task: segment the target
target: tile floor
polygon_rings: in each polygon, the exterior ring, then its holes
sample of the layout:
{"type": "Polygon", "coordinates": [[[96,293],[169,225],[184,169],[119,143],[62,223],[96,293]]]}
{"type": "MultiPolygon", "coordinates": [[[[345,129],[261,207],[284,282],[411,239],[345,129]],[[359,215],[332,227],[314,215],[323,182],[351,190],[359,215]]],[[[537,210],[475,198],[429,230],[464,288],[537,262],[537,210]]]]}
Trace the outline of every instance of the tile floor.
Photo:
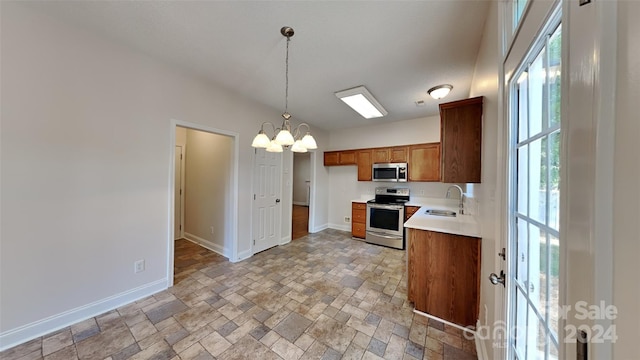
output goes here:
{"type": "Polygon", "coordinates": [[[208,359],[477,359],[473,340],[469,340],[457,329],[412,313],[412,304],[406,302],[406,281],[405,252],[372,245],[351,239],[348,232],[327,230],[301,238],[287,245],[270,249],[239,263],[230,263],[220,256],[182,240],[176,243],[176,281],[172,288],[136,302],[82,322],[0,353],[0,360],[20,359],[169,359],[173,360],[208,359]]]}

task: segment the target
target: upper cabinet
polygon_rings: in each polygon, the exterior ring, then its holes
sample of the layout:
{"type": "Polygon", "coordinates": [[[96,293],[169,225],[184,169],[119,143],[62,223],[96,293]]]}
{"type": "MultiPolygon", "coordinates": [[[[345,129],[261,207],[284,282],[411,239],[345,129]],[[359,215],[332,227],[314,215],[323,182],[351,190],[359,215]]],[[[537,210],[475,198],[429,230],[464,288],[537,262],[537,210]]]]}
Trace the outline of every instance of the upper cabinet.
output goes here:
{"type": "Polygon", "coordinates": [[[446,183],[481,183],[481,149],[482,129],[483,97],[477,97],[448,103],[440,104],[441,130],[441,156],[440,181],[446,183]]]}
{"type": "Polygon", "coordinates": [[[356,151],[352,150],[347,150],[345,151],[330,151],[324,152],[324,166],[343,165],[356,165],[356,151]]]}
{"type": "Polygon", "coordinates": [[[394,147],[374,148],[373,151],[373,163],[398,163],[407,162],[408,146],[398,146],[394,147]]]}
{"type": "Polygon", "coordinates": [[[363,150],[359,150],[356,152],[357,156],[357,163],[358,181],[372,181],[372,149],[365,149],[363,150]]]}
{"type": "Polygon", "coordinates": [[[408,165],[408,181],[414,181],[435,182],[440,181],[440,143],[430,143],[426,144],[409,145],[408,150],[409,157],[408,165]]]}

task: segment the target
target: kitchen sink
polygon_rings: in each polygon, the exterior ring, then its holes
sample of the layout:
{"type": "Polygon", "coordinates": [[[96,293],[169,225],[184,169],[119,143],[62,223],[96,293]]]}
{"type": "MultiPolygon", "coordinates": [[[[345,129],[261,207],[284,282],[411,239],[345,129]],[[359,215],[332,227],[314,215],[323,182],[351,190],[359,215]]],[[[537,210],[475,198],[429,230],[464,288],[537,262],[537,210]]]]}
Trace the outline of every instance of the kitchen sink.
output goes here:
{"type": "Polygon", "coordinates": [[[427,209],[426,212],[427,215],[441,216],[450,217],[454,217],[456,216],[456,212],[448,210],[434,209],[427,209]]]}

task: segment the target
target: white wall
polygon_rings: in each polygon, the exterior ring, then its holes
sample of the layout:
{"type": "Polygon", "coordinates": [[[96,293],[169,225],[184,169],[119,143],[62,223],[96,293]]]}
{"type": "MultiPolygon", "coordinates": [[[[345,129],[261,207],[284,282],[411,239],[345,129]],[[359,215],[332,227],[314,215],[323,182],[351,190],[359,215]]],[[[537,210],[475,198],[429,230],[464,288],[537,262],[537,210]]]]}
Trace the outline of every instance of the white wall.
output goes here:
{"type": "Polygon", "coordinates": [[[227,257],[231,255],[232,241],[224,225],[230,222],[228,210],[230,206],[230,197],[232,193],[232,188],[228,181],[232,166],[233,139],[230,137],[196,130],[186,129],[187,147],[185,162],[185,222],[184,226],[185,236],[189,239],[197,242],[227,257]]]}
{"type": "MultiPolygon", "coordinates": [[[[159,290],[167,285],[168,245],[174,235],[170,233],[170,181],[172,174],[172,119],[238,133],[238,254],[251,254],[252,152],[250,142],[264,119],[279,118],[280,112],[245,100],[232,93],[91,33],[37,13],[36,4],[26,9],[22,4],[2,2],[0,40],[2,56],[1,101],[2,132],[1,137],[1,197],[0,312],[0,347],[5,347],[94,315],[159,290]],[[133,273],[133,262],[145,258],[146,270],[138,275],[133,273]]],[[[326,197],[328,179],[320,169],[316,196],[326,197]]],[[[327,202],[318,201],[315,222],[326,223],[327,202]]],[[[328,138],[321,130],[312,129],[320,146],[326,146],[328,138]]]]}
{"type": "Polygon", "coordinates": [[[330,137],[329,150],[339,150],[356,149],[372,147],[382,147],[400,145],[423,143],[436,142],[440,142],[440,120],[439,116],[428,117],[396,122],[365,126],[338,130],[330,132],[330,137]]]}
{"type": "Polygon", "coordinates": [[[310,164],[311,158],[310,153],[294,153],[293,166],[293,203],[300,205],[308,205],[308,185],[307,181],[310,181],[310,164]]]}
{"type": "MultiPolygon", "coordinates": [[[[503,158],[498,149],[499,120],[498,116],[499,104],[498,84],[499,76],[499,38],[498,15],[499,7],[497,2],[492,2],[485,24],[482,40],[476,62],[475,70],[469,97],[484,96],[483,109],[482,168],[482,184],[473,184],[473,191],[480,208],[480,212],[482,235],[480,283],[480,324],[493,324],[498,319],[502,318],[500,311],[503,301],[504,291],[502,287],[493,285],[487,280],[490,273],[494,272],[499,274],[501,269],[506,269],[504,263],[496,256],[500,243],[499,219],[500,215],[496,207],[496,191],[499,167],[499,159],[503,158]]],[[[490,360],[495,356],[491,342],[488,338],[484,345],[490,360]]]]}

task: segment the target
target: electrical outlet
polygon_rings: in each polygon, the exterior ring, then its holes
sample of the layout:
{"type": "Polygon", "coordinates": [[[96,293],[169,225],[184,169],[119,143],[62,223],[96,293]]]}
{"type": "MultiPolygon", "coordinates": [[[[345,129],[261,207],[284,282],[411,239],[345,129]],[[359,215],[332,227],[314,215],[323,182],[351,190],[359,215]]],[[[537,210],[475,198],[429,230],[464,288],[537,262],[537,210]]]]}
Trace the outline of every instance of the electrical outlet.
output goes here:
{"type": "Polygon", "coordinates": [[[351,219],[350,217],[346,216],[344,218],[344,222],[346,223],[350,223],[351,219]]]}
{"type": "Polygon", "coordinates": [[[214,234],[214,226],[211,226],[210,228],[210,232],[213,236],[214,234]]]}
{"type": "Polygon", "coordinates": [[[145,261],[143,260],[139,260],[134,262],[134,271],[135,273],[139,273],[145,270],[145,261]]]}

